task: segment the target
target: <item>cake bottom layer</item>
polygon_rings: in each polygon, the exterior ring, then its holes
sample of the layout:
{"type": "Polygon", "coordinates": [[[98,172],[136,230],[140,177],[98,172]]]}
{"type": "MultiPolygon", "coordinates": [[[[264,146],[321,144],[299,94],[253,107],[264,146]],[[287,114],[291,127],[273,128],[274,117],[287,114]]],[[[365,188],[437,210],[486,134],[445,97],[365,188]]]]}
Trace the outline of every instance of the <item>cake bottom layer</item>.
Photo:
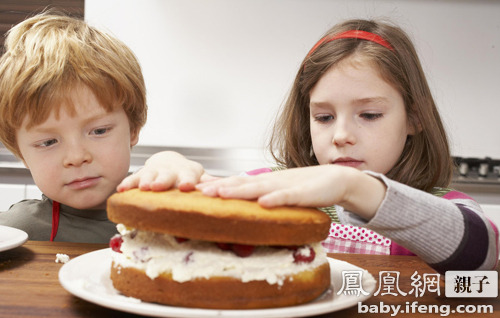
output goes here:
{"type": "Polygon", "coordinates": [[[300,272],[284,280],[284,285],[270,284],[265,281],[257,280],[244,283],[240,280],[229,277],[214,277],[210,279],[197,279],[181,283],[174,281],[170,274],[163,274],[151,280],[143,271],[130,267],[121,267],[113,262],[111,268],[111,279],[115,288],[126,296],[138,298],[144,301],[184,307],[215,309],[251,309],[280,307],[298,305],[311,301],[320,296],[330,285],[330,270],[328,262],[313,269],[300,272]]]}

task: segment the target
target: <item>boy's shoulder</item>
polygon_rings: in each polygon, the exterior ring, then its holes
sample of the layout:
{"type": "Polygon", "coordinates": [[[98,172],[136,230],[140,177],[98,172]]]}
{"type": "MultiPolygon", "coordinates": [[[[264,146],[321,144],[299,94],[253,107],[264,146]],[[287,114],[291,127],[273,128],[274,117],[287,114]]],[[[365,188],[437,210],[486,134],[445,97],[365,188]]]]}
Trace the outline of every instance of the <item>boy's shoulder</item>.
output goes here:
{"type": "Polygon", "coordinates": [[[52,204],[50,200],[43,195],[41,199],[26,199],[13,204],[10,207],[7,211],[1,213],[1,215],[6,214],[17,214],[22,215],[31,214],[46,210],[52,210],[52,204]]]}
{"type": "Polygon", "coordinates": [[[24,230],[29,230],[35,226],[38,227],[42,223],[51,222],[51,212],[52,206],[50,201],[45,197],[40,200],[32,199],[24,200],[14,204],[6,212],[0,212],[0,224],[17,228],[24,230]]]}

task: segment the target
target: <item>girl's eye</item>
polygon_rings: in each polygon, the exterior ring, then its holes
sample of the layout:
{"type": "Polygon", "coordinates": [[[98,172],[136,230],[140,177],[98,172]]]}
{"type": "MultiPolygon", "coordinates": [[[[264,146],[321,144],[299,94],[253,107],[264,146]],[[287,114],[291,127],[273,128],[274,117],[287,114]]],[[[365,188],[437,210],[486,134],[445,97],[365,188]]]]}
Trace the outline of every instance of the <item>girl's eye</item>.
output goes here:
{"type": "Polygon", "coordinates": [[[51,139],[47,140],[40,142],[34,145],[37,147],[44,148],[49,147],[57,143],[58,142],[57,139],[51,139]]]}
{"type": "Polygon", "coordinates": [[[382,117],[384,115],[381,113],[365,113],[361,114],[361,117],[367,120],[375,120],[382,117]]]}
{"type": "Polygon", "coordinates": [[[111,127],[100,127],[102,128],[97,128],[92,130],[91,133],[91,134],[96,135],[103,135],[105,134],[111,130],[111,127]]]}
{"type": "Polygon", "coordinates": [[[320,116],[315,116],[315,121],[319,122],[320,123],[326,123],[332,120],[333,120],[334,117],[331,115],[318,115],[320,116]]]}

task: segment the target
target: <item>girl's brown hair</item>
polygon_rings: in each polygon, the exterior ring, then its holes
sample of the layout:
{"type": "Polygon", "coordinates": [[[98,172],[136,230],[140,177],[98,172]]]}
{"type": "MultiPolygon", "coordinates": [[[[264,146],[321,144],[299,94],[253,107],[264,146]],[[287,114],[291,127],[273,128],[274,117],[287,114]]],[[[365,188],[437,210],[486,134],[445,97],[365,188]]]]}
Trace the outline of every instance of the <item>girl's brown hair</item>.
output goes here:
{"type": "Polygon", "coordinates": [[[415,49],[407,34],[398,27],[386,23],[369,20],[349,20],[330,29],[323,38],[332,36],[350,30],[361,30],[378,35],[384,39],[392,46],[393,50],[371,41],[349,38],[337,39],[320,45],[304,59],[297,74],[292,88],[274,128],[269,145],[272,154],[279,164],[289,168],[319,165],[313,153],[309,122],[309,106],[310,92],[325,72],[341,61],[354,55],[361,56],[377,67],[382,77],[399,91],[403,98],[409,122],[417,133],[408,137],[403,151],[397,163],[387,174],[389,178],[421,190],[429,191],[434,187],[445,187],[449,185],[453,172],[453,164],[445,131],[415,49]]]}
{"type": "Polygon", "coordinates": [[[145,123],[147,115],[146,90],[140,65],[132,51],[121,41],[89,25],[82,20],[50,12],[46,12],[23,21],[10,30],[6,42],[6,51],[0,60],[0,141],[18,157],[22,159],[16,140],[16,132],[27,117],[27,128],[44,122],[54,110],[58,114],[63,103],[71,115],[75,113],[74,106],[71,101],[72,92],[78,85],[85,85],[95,94],[100,103],[108,112],[118,107],[123,107],[128,117],[132,134],[137,134],[145,123]]]}

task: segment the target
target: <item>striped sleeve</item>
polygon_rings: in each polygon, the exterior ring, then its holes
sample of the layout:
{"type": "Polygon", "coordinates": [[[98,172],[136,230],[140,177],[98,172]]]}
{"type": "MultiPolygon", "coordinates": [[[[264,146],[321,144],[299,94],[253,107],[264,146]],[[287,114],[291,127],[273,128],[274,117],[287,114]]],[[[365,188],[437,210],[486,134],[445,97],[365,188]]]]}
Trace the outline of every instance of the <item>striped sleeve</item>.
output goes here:
{"type": "Polygon", "coordinates": [[[497,226],[485,216],[478,204],[471,198],[465,194],[457,191],[450,191],[442,197],[454,203],[461,213],[464,220],[464,234],[458,248],[445,260],[439,263],[432,264],[435,269],[439,271],[445,271],[449,268],[458,268],[466,270],[482,269],[494,269],[499,257],[498,252],[499,234],[497,226]],[[493,264],[490,268],[488,268],[488,264],[493,264]]]}
{"type": "Polygon", "coordinates": [[[391,180],[382,175],[366,172],[383,181],[387,186],[387,193],[375,216],[368,223],[351,213],[347,213],[348,222],[358,226],[365,226],[385,236],[419,256],[432,267],[442,273],[448,270],[487,270],[494,269],[498,261],[498,229],[491,221],[486,218],[479,205],[473,199],[458,191],[451,191],[440,197],[410,187],[391,180]]]}

